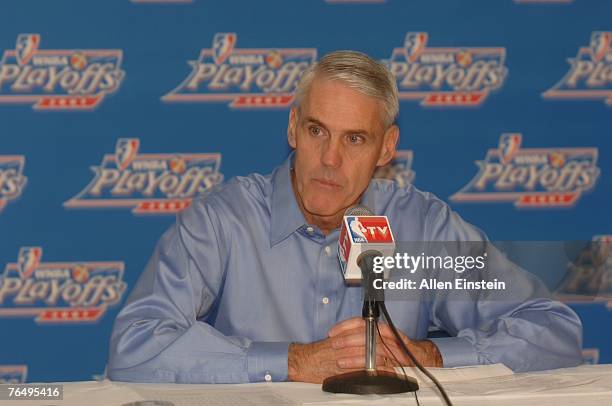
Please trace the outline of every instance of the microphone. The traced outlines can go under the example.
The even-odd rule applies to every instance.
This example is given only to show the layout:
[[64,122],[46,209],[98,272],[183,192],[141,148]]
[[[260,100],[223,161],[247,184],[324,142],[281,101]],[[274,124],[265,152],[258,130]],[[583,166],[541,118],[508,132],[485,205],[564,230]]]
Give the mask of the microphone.
[[361,268],[358,260],[365,257],[362,254],[368,251],[372,251],[379,254],[375,256],[392,256],[395,250],[395,242],[387,216],[377,216],[373,214],[371,210],[364,206],[352,206],[347,209],[343,218],[338,245],[338,256],[341,268],[345,281],[350,284],[361,283],[363,278]]
[[418,390],[418,384],[413,378],[404,380],[398,378],[395,373],[376,370],[376,336],[378,319],[380,314],[380,307],[384,302],[384,291],[380,289],[374,289],[374,281],[383,277],[380,272],[375,272],[376,258],[386,255],[392,256],[395,249],[394,239],[386,216],[376,216],[367,208],[363,206],[353,206],[346,211],[344,216],[338,244],[338,255],[345,281],[349,283],[361,281],[364,293],[362,316],[365,322],[365,370],[346,373],[326,378],[323,383],[322,390],[333,393],[372,394],[385,394],[409,392]]

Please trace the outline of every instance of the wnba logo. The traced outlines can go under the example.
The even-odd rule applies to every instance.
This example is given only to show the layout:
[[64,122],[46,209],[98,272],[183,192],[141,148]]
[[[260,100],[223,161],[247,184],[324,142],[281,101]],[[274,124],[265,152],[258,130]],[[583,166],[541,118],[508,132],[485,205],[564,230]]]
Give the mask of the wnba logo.
[[117,141],[114,154],[106,154],[100,166],[92,167],[96,177],[81,192],[63,204],[68,208],[132,208],[134,214],[173,214],[188,207],[194,197],[203,195],[223,180],[223,176],[219,171],[222,155],[215,153],[200,153],[148,154],[139,152],[140,140],[136,138],[124,138]]
[[6,50],[0,63],[0,85],[6,86],[7,94],[0,88],[0,103],[33,103],[34,110],[91,110],[97,107],[106,95],[113,93],[119,88],[125,74],[121,68],[122,50],[39,50],[41,39],[40,34],[20,34],[17,38],[15,50]]
[[109,306],[116,304],[121,300],[127,286],[123,280],[124,262],[42,262],[42,247],[24,247],[20,249],[17,263],[7,264],[0,282],[0,317],[34,316],[37,323],[92,322],[97,321],[106,311]]
[[580,48],[575,58],[569,60],[570,68],[564,77],[555,85],[543,94],[544,99],[586,99],[605,100],[607,105],[612,105],[612,32],[592,32],[589,46]]
[[504,84],[507,73],[505,62],[506,49],[501,47],[463,47],[459,48],[443,47],[428,47],[429,38],[427,32],[407,32],[403,47],[393,49],[391,57],[387,60],[383,60],[397,79],[400,100],[420,100],[422,106],[476,106],[482,104],[491,92],[498,89]]
[[597,166],[598,152],[597,148],[522,148],[522,135],[517,133],[509,133],[501,135],[497,149],[489,149],[484,160],[476,162],[480,170],[476,176],[463,188],[450,199],[459,202],[489,202],[512,201],[518,207],[569,207],[575,204],[583,193],[593,188],[601,172]]
[[286,107],[291,104],[299,76],[316,60],[316,50],[308,48],[284,49],[263,48],[257,49],[237,49],[237,33],[218,33],[214,36],[211,49],[202,49],[197,60],[189,62],[193,69],[186,79],[176,88],[161,99],[167,102],[230,102],[230,107],[237,108],[270,107]]

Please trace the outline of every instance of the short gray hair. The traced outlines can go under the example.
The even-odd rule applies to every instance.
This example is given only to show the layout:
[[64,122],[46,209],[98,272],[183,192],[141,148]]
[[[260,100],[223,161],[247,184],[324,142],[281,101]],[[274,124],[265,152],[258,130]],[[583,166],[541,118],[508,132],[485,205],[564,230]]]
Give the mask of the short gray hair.
[[330,53],[304,71],[297,85],[294,98],[294,105],[299,108],[310,88],[311,83],[315,77],[321,76],[327,79],[341,81],[353,89],[365,95],[379,99],[383,104],[384,109],[383,124],[386,128],[393,124],[397,117],[399,110],[398,91],[395,77],[386,66],[363,53],[356,51],[341,50]]

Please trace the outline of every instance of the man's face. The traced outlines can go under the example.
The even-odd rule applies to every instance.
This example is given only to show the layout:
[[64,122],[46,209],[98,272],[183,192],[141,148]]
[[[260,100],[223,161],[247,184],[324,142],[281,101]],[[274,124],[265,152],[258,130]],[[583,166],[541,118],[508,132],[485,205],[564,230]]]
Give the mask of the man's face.
[[383,104],[380,100],[364,95],[338,81],[315,78],[298,111],[294,107],[291,111],[288,130],[288,142],[296,152],[294,167],[294,190],[300,206],[307,217],[333,217],[344,214],[345,209],[356,203],[367,187],[376,167],[384,165],[392,159],[400,130],[395,126],[385,129],[381,120]]

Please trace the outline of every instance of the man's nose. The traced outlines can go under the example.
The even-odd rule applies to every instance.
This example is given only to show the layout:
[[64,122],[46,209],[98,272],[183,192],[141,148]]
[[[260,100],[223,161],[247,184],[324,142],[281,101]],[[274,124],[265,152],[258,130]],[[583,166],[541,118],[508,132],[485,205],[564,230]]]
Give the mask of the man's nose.
[[321,160],[323,165],[336,168],[342,165],[342,146],[340,140],[331,137],[322,145]]

